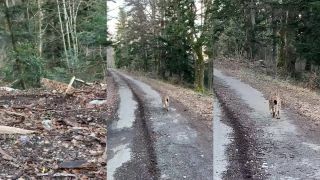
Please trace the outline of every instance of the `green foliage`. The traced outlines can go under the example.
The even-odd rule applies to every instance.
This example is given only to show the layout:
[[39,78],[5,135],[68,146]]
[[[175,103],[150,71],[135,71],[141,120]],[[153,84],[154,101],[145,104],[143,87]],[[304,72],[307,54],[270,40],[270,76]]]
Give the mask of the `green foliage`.
[[78,28],[79,34],[78,34],[81,44],[92,46],[93,45],[106,45],[110,43],[108,41],[107,43],[106,30],[106,18],[105,13],[106,9],[105,5],[105,1],[101,0],[98,0],[94,1],[88,1],[86,5],[80,6],[81,9],[79,11],[78,18],[82,20],[79,23]]
[[142,3],[137,3],[133,9],[135,10],[130,12],[130,17],[134,17],[129,20],[127,18],[127,14],[124,9],[120,9],[119,16],[118,30],[117,37],[117,42],[114,47],[115,47],[115,62],[117,67],[126,67],[137,70],[145,71],[149,71],[151,63],[149,61],[153,53],[151,47],[151,43],[150,39],[152,38],[148,33],[151,31],[147,25],[146,15],[144,13],[144,7]]
[[[100,56],[99,53],[96,53],[93,57],[82,60],[79,64],[79,69],[81,69],[77,71],[75,75],[80,78],[86,81],[92,82],[93,81],[100,80],[105,78],[106,65],[105,64],[105,56]],[[90,76],[87,75],[90,74]]]
[[[62,18],[64,31],[64,38],[70,37],[70,47],[67,41],[66,54],[64,51],[63,41],[60,29],[59,15],[57,9],[57,5],[56,1],[42,0],[40,1],[34,0],[28,1],[17,1],[13,4],[10,0],[7,7],[5,1],[0,1],[0,38],[6,41],[7,57],[5,66],[0,72],[2,76],[5,76],[7,81],[14,82],[16,87],[21,88],[27,88],[38,87],[41,76],[45,76],[49,78],[67,82],[73,75],[87,79],[103,78],[105,58],[100,52],[100,46],[104,54],[104,48],[113,44],[107,37],[106,28],[106,3],[104,0],[89,1],[82,1],[78,0],[72,1],[66,1],[66,5],[68,14],[72,13],[68,8],[74,4],[76,9],[78,8],[76,22],[76,27],[72,26],[73,30],[76,28],[76,33],[66,33],[64,14],[62,3],[60,0],[60,10]],[[41,1],[41,6],[43,18],[40,22],[40,10],[37,3]],[[94,56],[86,56],[86,50],[89,49]],[[40,38],[42,43],[41,54],[39,46]],[[68,20],[70,22],[76,20],[70,16]],[[39,27],[41,27],[42,32],[40,37]],[[71,36],[79,38],[76,40]]]
[[231,56],[231,57],[239,55],[240,54],[236,54],[244,51],[243,50],[245,41],[245,33],[239,27],[238,29],[238,25],[232,18],[230,21],[225,23],[225,27],[226,26],[223,33],[221,33],[221,34],[218,41],[217,40],[217,44],[219,44],[219,48],[218,50],[220,54],[226,57]]
[[56,81],[66,82],[70,79],[70,75],[68,74],[68,70],[66,68],[58,67],[52,67],[54,68],[49,68],[51,69],[47,71],[45,77],[51,79],[58,80]]
[[[4,67],[5,76],[5,80],[12,81],[18,80],[15,84],[16,89],[17,88],[25,88],[22,86],[26,86],[26,88],[33,87],[39,87],[40,83],[40,78],[44,75],[42,62],[41,58],[38,57],[34,48],[32,44],[28,43],[18,44],[16,51],[12,51],[12,52],[9,57],[9,62],[8,60],[7,66]],[[24,85],[21,84],[24,83]]]
[[[127,3],[133,7],[127,12],[122,8],[120,10],[119,17],[119,21],[117,25],[117,42],[115,45],[115,61],[117,67],[125,67],[137,70],[158,72],[161,77],[166,79],[174,76],[178,76],[180,80],[190,83],[194,83],[194,56],[191,44],[192,33],[196,33],[200,32],[200,28],[196,28],[191,32],[192,28],[195,26],[194,1],[185,0],[183,1],[173,1],[167,2],[166,6],[159,5],[159,12],[162,12],[163,19],[151,19],[145,11],[146,4],[139,2],[139,3],[127,0]],[[160,22],[160,24],[154,24],[154,22]],[[161,26],[161,20],[163,25]]]
[[319,0],[314,2],[308,3],[306,7],[305,12],[303,12],[301,16],[302,18],[297,22],[298,30],[296,48],[297,46],[297,52],[304,58],[308,61],[310,61],[314,64],[320,65],[320,4]]
[[318,0],[304,1],[289,0],[279,1],[260,0],[244,1],[216,0],[213,2],[212,15],[212,28],[214,43],[213,47],[218,47],[215,56],[220,56],[235,57],[238,53],[250,60],[256,60],[263,59],[270,63],[268,66],[272,68],[277,67],[278,74],[285,76],[290,76],[295,77],[296,74],[294,64],[300,60],[304,60],[315,65],[320,65],[320,14],[320,4]]
[[125,67],[129,67],[130,65],[130,58],[128,52],[128,47],[123,47],[120,45],[116,45],[114,46],[115,48],[115,64],[117,68]]

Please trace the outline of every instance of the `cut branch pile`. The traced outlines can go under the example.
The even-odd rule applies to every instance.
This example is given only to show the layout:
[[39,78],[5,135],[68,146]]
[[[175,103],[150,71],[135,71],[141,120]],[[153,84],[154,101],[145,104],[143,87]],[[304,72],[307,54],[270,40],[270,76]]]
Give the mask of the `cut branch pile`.
[[74,87],[73,89],[72,85],[75,79],[74,75],[71,79],[69,84],[67,84],[52,80],[44,78],[41,79],[41,84],[46,88],[53,91],[54,92],[62,93],[67,94],[72,94],[74,91]]

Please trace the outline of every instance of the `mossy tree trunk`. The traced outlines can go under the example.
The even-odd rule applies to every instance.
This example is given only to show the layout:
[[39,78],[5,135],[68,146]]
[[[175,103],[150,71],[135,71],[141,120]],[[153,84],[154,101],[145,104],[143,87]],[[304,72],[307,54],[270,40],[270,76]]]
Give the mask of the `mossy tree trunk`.
[[194,50],[196,55],[195,68],[195,87],[196,91],[200,92],[204,92],[204,58],[202,52],[202,45],[197,44],[197,45],[194,46]]

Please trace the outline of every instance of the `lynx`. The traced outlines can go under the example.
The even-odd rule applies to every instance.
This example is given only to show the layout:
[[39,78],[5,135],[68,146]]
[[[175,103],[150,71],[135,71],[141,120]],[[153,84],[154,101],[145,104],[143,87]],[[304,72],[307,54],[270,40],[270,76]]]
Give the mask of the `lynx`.
[[164,109],[167,111],[169,111],[169,96],[165,95],[162,99],[163,110]]
[[282,104],[281,99],[278,91],[277,93],[276,93],[272,96],[269,98],[269,108],[271,115],[272,113],[272,118],[275,118],[280,119],[280,114],[281,102]]

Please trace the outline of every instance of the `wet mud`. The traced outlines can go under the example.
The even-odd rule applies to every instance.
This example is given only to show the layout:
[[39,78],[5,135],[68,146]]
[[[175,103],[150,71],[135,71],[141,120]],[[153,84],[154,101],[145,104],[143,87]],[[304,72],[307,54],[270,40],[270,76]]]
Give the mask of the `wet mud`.
[[111,73],[115,79],[119,87],[119,93],[120,101],[117,116],[108,127],[108,158],[107,163],[108,180],[113,179],[157,179],[157,173],[155,169],[154,160],[151,159],[153,153],[150,150],[150,136],[145,132],[149,129],[145,127],[145,118],[143,106],[136,95],[132,91],[124,80],[113,71]]
[[213,135],[214,141],[213,148],[214,158],[213,156],[214,164],[214,178],[215,180],[219,180],[223,178],[224,174],[227,170],[229,163],[229,154],[227,150],[230,147],[234,137],[233,130],[223,119],[225,119],[225,112],[223,112],[222,108],[215,96],[214,98],[214,119],[213,125],[214,125],[213,129],[214,129]]

